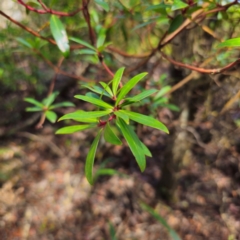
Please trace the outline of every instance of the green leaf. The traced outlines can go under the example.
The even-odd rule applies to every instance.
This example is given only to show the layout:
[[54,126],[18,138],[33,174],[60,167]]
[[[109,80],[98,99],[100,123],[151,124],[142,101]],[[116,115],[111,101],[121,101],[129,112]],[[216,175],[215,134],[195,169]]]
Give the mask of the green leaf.
[[16,40],[25,46],[32,49],[34,47],[30,44],[32,43],[30,43],[24,39],[22,38],[17,37]]
[[90,49],[80,49],[80,50],[74,52],[76,55],[79,54],[95,55],[98,53],[94,50]]
[[166,86],[162,88],[161,88],[159,92],[158,92],[154,98],[154,100],[156,100],[164,96],[171,88],[171,86]]
[[149,73],[143,73],[139,74],[134,77],[127,82],[121,89],[118,95],[115,105],[119,105],[118,104],[134,86],[148,74]]
[[129,123],[129,119],[128,115],[125,114],[119,111],[115,111],[114,114],[119,117],[123,119],[128,125]]
[[90,90],[101,95],[107,96],[107,97],[111,98],[111,95],[108,95],[110,94],[105,91],[105,90],[98,86],[91,87],[87,85],[82,85],[82,87],[88,88]]
[[104,44],[106,36],[106,30],[103,28],[102,28],[98,36],[97,41],[97,45],[96,43],[98,51],[102,49],[101,48]]
[[43,100],[43,102],[44,106],[49,107],[54,101],[59,93],[60,92],[53,92],[53,93]]
[[89,97],[96,98],[96,99],[100,99],[100,96],[92,92],[87,92],[85,95]]
[[100,0],[94,0],[96,4],[97,4],[103,8],[104,10],[108,12],[109,11],[109,7],[108,3],[104,2],[106,1]]
[[89,150],[86,161],[85,166],[85,174],[88,181],[92,186],[93,182],[93,167],[96,151],[101,135],[102,129],[100,129]]
[[220,48],[227,47],[240,47],[240,38],[232,38],[234,39],[229,39],[217,45],[219,46],[216,47]]
[[171,8],[172,11],[179,10],[179,9],[183,9],[189,6],[189,5],[185,3],[180,0],[174,0],[173,4]]
[[149,157],[152,157],[152,155],[150,151],[147,147],[142,141],[141,144],[144,154]]
[[148,89],[150,90],[146,90],[139,94],[133,97],[126,98],[124,103],[122,104],[121,105],[121,106],[125,106],[135,102],[141,101],[143,99],[151,95],[156,92],[158,91],[155,89]]
[[116,170],[108,168],[103,168],[105,169],[98,169],[95,174],[96,177],[97,175],[97,177],[101,175],[111,175],[109,176],[115,175],[120,173]]
[[70,50],[69,43],[68,39],[67,34],[63,25],[61,21],[56,15],[52,15],[50,19],[50,28],[54,38],[57,44],[57,45],[62,53],[63,53],[64,57],[67,57],[69,54]]
[[57,118],[57,114],[55,112],[51,111],[46,111],[45,113],[46,117],[50,122],[55,123]]
[[138,164],[141,171],[143,172],[146,166],[146,160],[144,152],[142,148],[142,146],[141,142],[135,133],[131,128],[131,127],[124,122],[121,118],[117,118],[117,124],[121,130],[123,135],[127,142]]
[[173,240],[181,240],[177,233],[170,227],[163,217],[162,217],[157,213],[152,208],[145,204],[141,203],[140,205],[142,209],[148,212],[159,222],[167,229],[170,235]]
[[78,125],[70,126],[61,128],[58,130],[57,130],[56,134],[70,134],[75,133],[75,132],[84,130],[95,127],[96,125],[97,127],[97,123],[93,124]]
[[123,73],[125,69],[123,66],[122,68],[118,69],[114,76],[113,80],[112,81],[112,91],[114,96],[116,96],[118,87],[122,77]]
[[113,96],[113,93],[109,86],[110,85],[108,85],[104,82],[100,82],[100,83],[104,89],[105,90],[112,96]]
[[98,121],[94,119],[97,118],[110,114],[113,111],[109,109],[108,110],[102,111],[91,111],[87,112],[83,111],[78,111],[71,113],[69,113],[61,117],[58,121],[69,119],[73,119],[71,120],[86,122],[88,119],[90,123],[91,122],[96,121]]
[[104,137],[105,141],[115,145],[120,145],[123,143],[120,140],[115,134],[111,128],[109,124],[110,123],[107,123],[104,128]]
[[55,104],[50,106],[49,109],[55,109],[61,107],[74,107],[75,105],[71,102],[65,101],[67,102],[63,102]]
[[114,228],[112,223],[109,223],[109,231],[111,239],[112,240],[117,240],[116,233],[115,229]]
[[184,18],[182,14],[180,14],[176,16],[171,22],[168,32],[171,33],[173,32],[180,27],[184,20]]
[[137,113],[131,111],[123,110],[119,110],[119,112],[121,112],[129,116],[130,119],[137,122],[150,127],[158,129],[167,133],[169,133],[169,132],[167,128],[164,124],[157,120],[153,118],[152,117]]
[[96,48],[91,45],[88,43],[80,39],[74,37],[70,37],[69,39],[82,45],[86,47],[95,51],[96,51]]
[[45,106],[43,104],[36,100],[32,98],[24,98],[24,101],[31,103],[34,105],[38,106],[38,107],[42,108]]
[[88,102],[100,107],[110,109],[114,109],[112,108],[114,107],[109,104],[103,101],[102,100],[87,96],[81,95],[75,95],[74,97],[81,100]]
[[173,104],[162,103],[161,106],[169,109],[173,111],[178,111],[176,112],[180,111],[180,108],[177,106]]
[[40,107],[30,107],[26,108],[27,113],[28,112],[33,112],[42,111],[44,110]]
[[155,22],[157,20],[153,19],[155,20],[150,20],[143,23],[139,24],[132,29],[132,31],[134,31],[141,28],[146,26],[150,24]]

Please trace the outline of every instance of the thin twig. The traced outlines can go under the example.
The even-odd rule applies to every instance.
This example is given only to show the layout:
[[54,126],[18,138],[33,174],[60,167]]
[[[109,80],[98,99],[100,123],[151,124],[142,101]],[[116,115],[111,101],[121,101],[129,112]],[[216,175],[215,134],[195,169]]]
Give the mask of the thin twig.
[[195,71],[200,72],[198,73],[214,74],[218,74],[230,69],[240,62],[240,58],[233,62],[221,68],[210,69],[200,68],[202,67],[197,67],[179,62],[172,59],[166,55],[162,52],[161,53],[163,57],[164,58],[173,64],[177,66],[178,66],[189,69]]
[[22,5],[27,9],[30,11],[37,12],[35,13],[42,14],[51,14],[63,17],[70,17],[75,15],[82,10],[83,10],[83,7],[79,8],[76,10],[70,13],[56,11],[48,8],[46,6],[41,0],[38,0],[39,4],[40,3],[44,10],[38,9],[35,8],[30,6],[23,2],[23,0],[17,0],[18,3]]

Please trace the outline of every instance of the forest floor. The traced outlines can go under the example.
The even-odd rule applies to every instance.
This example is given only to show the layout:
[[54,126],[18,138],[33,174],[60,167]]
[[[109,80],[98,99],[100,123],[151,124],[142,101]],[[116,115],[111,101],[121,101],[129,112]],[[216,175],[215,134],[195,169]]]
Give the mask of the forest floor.
[[169,204],[158,194],[160,186],[158,181],[161,177],[161,162],[168,160],[165,153],[167,138],[174,138],[172,134],[168,136],[155,130],[143,129],[144,141],[153,153],[153,158],[147,159],[147,167],[144,173],[140,173],[133,157],[126,146],[120,146],[114,147],[102,145],[97,154],[95,169],[101,168],[102,161],[108,167],[119,171],[111,176],[99,176],[93,187],[89,185],[84,175],[84,162],[89,146],[89,142],[93,140],[94,132],[80,132],[72,135],[58,136],[54,134],[56,129],[46,123],[43,129],[39,130],[31,129],[19,132],[10,137],[6,137],[1,140],[0,155],[1,170],[0,175],[1,182],[0,195],[0,239],[6,240],[29,239],[33,240],[66,239],[93,240],[111,239],[110,223],[114,228],[118,240],[165,240],[170,239],[167,230],[149,214],[139,206],[142,202],[154,208],[184,240],[216,240],[239,239],[240,229],[240,192],[239,183],[240,179],[239,168],[240,156],[238,144],[230,138],[231,134],[239,135],[239,131],[234,125],[228,124],[228,137],[218,132],[221,122],[218,118],[218,122],[210,122],[200,123],[214,135],[208,143],[202,143],[196,128],[190,128],[189,133],[196,140],[185,156],[184,163],[177,175],[177,183],[176,190],[177,200]]

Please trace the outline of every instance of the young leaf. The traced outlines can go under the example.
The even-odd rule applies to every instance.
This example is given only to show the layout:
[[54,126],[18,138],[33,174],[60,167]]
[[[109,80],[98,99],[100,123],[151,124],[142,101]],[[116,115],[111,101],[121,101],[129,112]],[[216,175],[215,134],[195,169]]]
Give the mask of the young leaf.
[[43,108],[44,106],[42,103],[32,98],[24,98],[24,101],[31,103],[34,105],[39,106],[37,107]]
[[79,125],[70,126],[61,128],[58,130],[57,130],[56,134],[70,134],[74,133],[78,131],[81,131],[87,129],[92,128],[98,125],[97,124],[96,122],[95,124],[91,124]]
[[65,101],[67,102],[58,103],[50,106],[49,109],[55,109],[61,107],[74,107],[75,105],[71,102]]
[[170,235],[173,240],[181,240],[177,233],[170,227],[163,217],[162,217],[157,213],[152,208],[145,204],[141,203],[140,205],[142,209],[147,211],[148,212],[159,222],[167,229]]
[[35,112],[44,110],[40,107],[30,107],[26,108],[26,111],[29,112]]
[[137,122],[150,127],[158,129],[167,133],[169,133],[169,132],[167,128],[164,124],[157,120],[153,118],[152,117],[137,113],[131,111],[123,110],[119,110],[119,112],[121,112],[129,116],[130,119]]
[[25,40],[25,39],[17,37],[16,40],[25,46],[29,48],[33,48],[32,44]]
[[69,119],[73,119],[71,120],[86,122],[94,122],[91,120],[98,121],[94,119],[97,118],[110,114],[113,111],[109,109],[108,110],[100,111],[92,111],[88,112],[82,111],[78,111],[66,114],[59,119],[58,121]]
[[104,2],[106,1],[100,0],[94,0],[96,4],[97,4],[103,8],[104,10],[108,12],[109,11],[109,7],[108,3]]
[[180,0],[174,0],[171,10],[173,11],[185,8],[189,6],[189,5],[185,3]]
[[152,155],[150,151],[147,147],[142,141],[141,144],[141,145],[143,149],[145,155],[149,157],[152,157]]
[[110,123],[107,123],[104,128],[104,137],[105,141],[115,145],[120,145],[123,143],[120,140],[115,134],[111,128],[109,124]]
[[150,90],[146,90],[139,94],[133,97],[126,98],[123,104],[121,104],[121,106],[125,106],[131,104],[135,102],[138,102],[147,97],[151,95],[156,92],[158,91],[155,89],[148,89]]
[[112,98],[110,94],[109,96],[109,92],[108,94],[105,90],[98,86],[91,87],[87,85],[82,85],[82,87],[84,87],[92,91],[101,95],[103,95],[107,97]]
[[84,95],[92,98],[100,99],[100,96],[92,92],[88,92]]
[[125,96],[139,81],[145,77],[148,73],[142,73],[140,74],[139,74],[134,77],[127,82],[121,89],[118,95],[115,105],[119,105],[118,104]]
[[57,118],[57,114],[55,112],[51,111],[46,111],[45,113],[46,117],[50,122],[55,123]]
[[61,21],[56,15],[52,15],[50,19],[50,28],[54,38],[57,44],[57,45],[63,54],[66,58],[69,54],[70,49],[68,39],[67,34],[63,25]]
[[60,92],[53,92],[53,93],[43,100],[43,102],[44,106],[49,107],[54,101],[59,93]]
[[240,47],[240,38],[231,38],[233,39],[229,39],[217,45],[219,46],[216,47],[220,48],[227,47]]
[[104,89],[105,90],[112,96],[113,96],[113,93],[109,86],[104,82],[100,82],[100,83]]
[[82,54],[92,55],[96,55],[98,53],[94,50],[90,49],[81,49],[79,50],[74,52],[76,55],[79,54],[83,55]]
[[129,119],[128,115],[125,114],[119,111],[115,111],[114,114],[119,117],[123,119],[128,125],[129,123]]
[[102,129],[100,129],[89,150],[86,161],[85,166],[85,174],[88,181],[92,186],[93,183],[93,167],[96,151],[101,135]]
[[96,51],[96,48],[91,45],[88,43],[80,39],[74,37],[70,37],[69,39],[82,45],[86,47],[95,51]]
[[120,82],[125,68],[123,67],[119,69],[118,69],[114,76],[112,83],[112,87],[113,95],[116,96],[118,87]]
[[82,95],[75,95],[74,97],[81,100],[88,102],[100,107],[110,109],[114,109],[112,108],[114,107],[109,104],[99,99],[97,99],[95,98]]
[[165,95],[171,88],[171,86],[164,86],[164,87],[160,89],[160,90],[156,95],[154,98],[154,100],[156,100]]
[[141,171],[143,172],[146,166],[146,160],[144,151],[143,151],[141,142],[135,133],[131,128],[131,127],[124,122],[121,118],[117,118],[117,123],[119,127],[131,150],[138,164]]

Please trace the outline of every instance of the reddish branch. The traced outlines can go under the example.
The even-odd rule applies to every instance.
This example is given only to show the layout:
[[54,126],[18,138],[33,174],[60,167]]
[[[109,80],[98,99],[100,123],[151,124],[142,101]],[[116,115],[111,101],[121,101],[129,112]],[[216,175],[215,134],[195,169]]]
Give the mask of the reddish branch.
[[47,41],[52,44],[56,45],[56,42],[52,39],[41,36],[38,32],[35,31],[30,28],[23,25],[19,22],[15,20],[9,16],[4,13],[5,12],[0,11],[0,14],[9,20],[23,29],[33,35],[37,37]]
[[46,6],[41,0],[38,0],[39,4],[40,3],[44,10],[38,9],[35,8],[30,6],[23,2],[25,1],[21,0],[17,0],[18,3],[22,5],[27,9],[30,11],[37,12],[35,13],[42,14],[51,14],[64,17],[68,17],[73,16],[82,10],[83,10],[83,7],[79,8],[76,10],[70,13],[56,11],[48,8]]
[[162,52],[161,53],[163,57],[164,58],[173,64],[177,66],[178,66],[189,69],[195,71],[199,72],[199,73],[216,74],[221,73],[232,68],[233,67],[237,64],[240,63],[240,58],[233,62],[227,65],[222,68],[211,69],[207,69],[193,66],[176,61],[167,56]]

